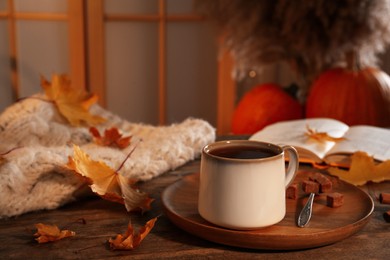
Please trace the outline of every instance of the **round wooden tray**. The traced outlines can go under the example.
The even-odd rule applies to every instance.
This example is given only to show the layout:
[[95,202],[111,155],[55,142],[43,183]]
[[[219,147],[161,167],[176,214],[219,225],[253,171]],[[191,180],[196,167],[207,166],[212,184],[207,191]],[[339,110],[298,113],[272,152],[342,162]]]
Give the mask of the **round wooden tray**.
[[[302,249],[328,245],[346,238],[363,228],[369,220],[374,208],[374,204],[370,196],[360,189],[350,184],[329,176],[333,183],[333,190],[344,194],[344,205],[338,208],[331,208],[326,205],[326,198],[324,194],[315,196],[312,218],[308,226],[301,228],[296,225],[297,216],[308,198],[302,193],[297,200],[286,199],[286,216],[281,222],[270,227],[251,231],[240,231],[223,228],[210,223],[203,219],[198,213],[197,206],[199,179],[199,174],[189,175],[167,187],[162,194],[162,202],[165,213],[172,222],[183,230],[207,240],[227,245],[246,248],[280,250]],[[299,172],[294,182],[299,182],[308,178],[307,173]]]

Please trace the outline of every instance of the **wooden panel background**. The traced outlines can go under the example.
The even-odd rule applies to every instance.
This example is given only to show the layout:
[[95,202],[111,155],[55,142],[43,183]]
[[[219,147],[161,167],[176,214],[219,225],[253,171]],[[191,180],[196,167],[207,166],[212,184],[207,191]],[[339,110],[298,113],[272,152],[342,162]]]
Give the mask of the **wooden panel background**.
[[[20,50],[18,44],[18,28],[17,24],[21,21],[33,21],[66,23],[68,30],[68,50],[63,50],[69,52],[69,71],[54,71],[50,73],[65,73],[69,74],[74,85],[84,87],[99,95],[101,105],[107,107],[107,76],[105,55],[107,50],[105,44],[105,24],[109,22],[143,22],[157,24],[158,32],[158,76],[158,85],[156,89],[158,97],[157,114],[158,112],[158,124],[168,124],[167,115],[168,100],[167,93],[167,29],[168,23],[205,23],[204,18],[193,13],[178,14],[167,12],[169,0],[156,0],[158,12],[150,14],[146,13],[125,14],[121,13],[105,13],[105,0],[60,0],[66,2],[67,10],[63,12],[36,11],[32,12],[16,10],[15,5],[24,0],[3,0],[4,9],[0,11],[0,21],[7,23],[10,65],[10,79],[12,91],[12,99],[9,104],[23,96],[21,84],[20,57]],[[210,123],[217,127],[219,133],[227,133],[230,128],[230,119],[232,108],[235,98],[235,84],[230,76],[231,62],[225,54],[219,61],[216,53],[215,57],[216,71],[215,92],[217,97],[209,96],[203,98],[208,99],[212,98],[215,106],[210,113],[216,113],[216,121]],[[8,104],[1,105],[3,109]],[[37,7],[41,1],[37,1]],[[172,0],[171,5],[176,3]],[[9,86],[2,86],[3,89]]]

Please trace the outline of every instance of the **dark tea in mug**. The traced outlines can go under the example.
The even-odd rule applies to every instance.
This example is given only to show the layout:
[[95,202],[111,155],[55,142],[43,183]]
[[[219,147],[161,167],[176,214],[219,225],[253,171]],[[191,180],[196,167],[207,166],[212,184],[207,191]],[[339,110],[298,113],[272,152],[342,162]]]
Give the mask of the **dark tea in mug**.
[[231,145],[231,146],[220,147],[209,150],[209,154],[220,157],[235,159],[258,159],[272,157],[277,155],[280,153],[277,151],[275,151],[270,148],[269,149],[265,148],[262,148],[255,146]]

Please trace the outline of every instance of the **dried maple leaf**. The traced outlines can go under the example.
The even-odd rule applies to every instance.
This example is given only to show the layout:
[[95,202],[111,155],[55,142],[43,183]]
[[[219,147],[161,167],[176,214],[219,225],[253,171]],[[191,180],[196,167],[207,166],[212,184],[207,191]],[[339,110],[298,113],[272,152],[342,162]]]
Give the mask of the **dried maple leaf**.
[[97,102],[97,96],[88,94],[82,87],[73,87],[69,78],[65,75],[60,75],[54,74],[52,77],[52,83],[48,82],[44,77],[41,77],[41,85],[44,90],[47,97],[50,100],[55,104],[61,114],[68,120],[71,125],[78,126],[84,122],[90,125],[95,125],[101,123],[105,121],[105,119],[99,116],[93,115],[89,113],[89,107]]
[[[116,171],[110,168],[108,165],[101,161],[94,161],[76,145],[74,145],[74,153],[73,157],[69,157],[67,167],[73,170],[77,173],[86,178],[93,192],[94,192],[103,198],[115,202],[124,203],[127,211],[132,211],[139,209],[145,211],[150,209],[150,205],[153,199],[149,198],[147,194],[139,191],[131,186],[136,182],[136,180],[124,177],[124,176],[118,173],[124,163]],[[129,154],[126,159],[128,158],[134,149]]]
[[329,141],[336,142],[341,141],[346,139],[343,137],[333,137],[328,135],[328,133],[324,132],[317,132],[317,130],[312,128],[308,125],[306,125],[306,129],[305,135],[320,142]]
[[37,231],[34,235],[35,239],[39,243],[44,243],[57,241],[67,237],[75,236],[76,234],[75,232],[68,230],[61,230],[55,225],[47,225],[40,223],[34,225],[37,229]]
[[338,176],[340,179],[355,185],[363,185],[370,181],[378,183],[386,180],[390,180],[390,160],[388,160],[378,164],[375,163],[373,158],[364,152],[355,152],[351,158],[351,165],[349,170],[344,170],[337,168],[329,168],[328,170],[331,175]]
[[148,221],[145,225],[146,226],[141,227],[137,234],[135,232],[130,220],[126,231],[124,235],[118,234],[114,239],[110,238],[108,241],[110,245],[110,248],[114,250],[132,250],[136,248],[140,245],[142,241],[149,233],[154,226],[155,223],[157,219],[157,217]]
[[93,136],[95,141],[98,145],[107,146],[115,146],[121,149],[123,149],[129,146],[131,140],[131,136],[123,137],[122,136],[119,132],[117,128],[113,127],[104,131],[104,134],[105,135],[101,136],[97,128],[95,127],[90,127],[89,131]]

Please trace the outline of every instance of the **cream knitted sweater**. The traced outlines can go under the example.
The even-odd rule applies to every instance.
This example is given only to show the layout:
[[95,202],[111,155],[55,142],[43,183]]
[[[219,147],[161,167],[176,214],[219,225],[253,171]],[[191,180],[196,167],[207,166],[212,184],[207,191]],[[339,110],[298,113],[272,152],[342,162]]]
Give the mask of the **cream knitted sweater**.
[[[73,152],[72,144],[78,144],[92,159],[103,161],[114,169],[119,167],[132,147],[121,150],[115,148],[98,146],[94,143],[88,128],[70,126],[58,112],[53,104],[34,99],[25,99],[7,108],[0,116],[0,153],[4,153],[12,149],[17,148],[0,158],[0,188],[2,196],[0,203],[0,218],[14,216],[31,211],[56,208],[75,199],[75,193],[83,184],[78,177],[64,166]],[[190,118],[180,123],[167,126],[155,126],[132,123],[122,119],[97,105],[91,108],[91,114],[98,114],[108,120],[97,128],[102,132],[106,129],[112,127],[117,127],[124,136],[132,135],[134,140],[138,138],[142,140],[119,173],[145,181],[177,167],[199,156],[202,147],[208,143],[215,140],[215,129],[208,123],[202,120]]]

